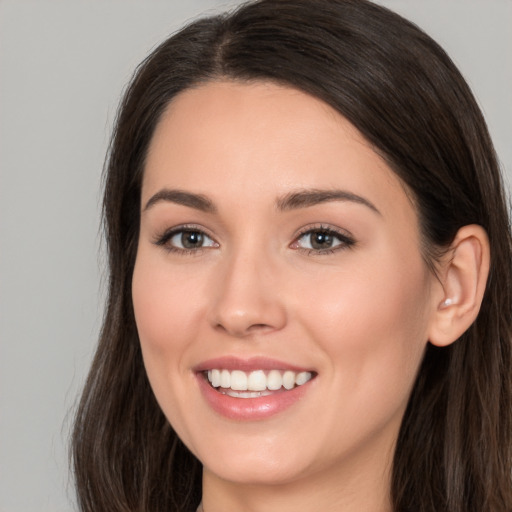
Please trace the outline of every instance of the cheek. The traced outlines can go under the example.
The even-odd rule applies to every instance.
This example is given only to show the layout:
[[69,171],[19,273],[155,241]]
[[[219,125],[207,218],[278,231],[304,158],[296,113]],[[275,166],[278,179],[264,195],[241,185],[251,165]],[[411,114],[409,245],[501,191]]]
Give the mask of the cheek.
[[361,270],[347,267],[329,280],[323,280],[325,284],[308,295],[309,310],[303,314],[305,326],[327,354],[340,389],[350,393],[361,403],[374,396],[384,399],[403,401],[407,398],[423,355],[427,340],[429,292],[429,275],[421,261],[401,265],[399,259],[382,257],[367,265],[359,260]]
[[193,375],[190,370],[189,357],[193,341],[198,337],[199,319],[202,315],[200,299],[203,295],[197,287],[198,282],[189,283],[184,275],[178,271],[170,271],[169,266],[165,264],[165,255],[147,251],[142,248],[138,253],[132,280],[132,297],[135,317],[144,363],[149,381],[158,402],[169,419],[177,413],[180,397],[185,396]]
[[187,344],[189,340],[193,339],[199,324],[197,320],[201,317],[201,297],[204,297],[204,290],[197,288],[201,281],[197,279],[189,283],[185,274],[175,270],[171,272],[160,256],[147,255],[142,248],[137,256],[132,283],[132,296],[137,327],[143,351],[147,353],[151,352],[160,355],[169,352],[177,352],[180,347]]
[[194,385],[194,376],[190,369],[190,355],[194,341],[198,336],[199,323],[197,319],[203,316],[199,300],[205,293],[197,288],[197,282],[191,284],[181,272],[169,271],[168,265],[162,264],[162,258],[142,249],[138,253],[132,280],[132,297],[137,328],[139,336],[145,369],[155,397],[166,417],[187,445],[192,446],[186,426],[190,422],[186,416],[195,414],[192,405],[183,408],[183,403],[192,404],[189,394]]

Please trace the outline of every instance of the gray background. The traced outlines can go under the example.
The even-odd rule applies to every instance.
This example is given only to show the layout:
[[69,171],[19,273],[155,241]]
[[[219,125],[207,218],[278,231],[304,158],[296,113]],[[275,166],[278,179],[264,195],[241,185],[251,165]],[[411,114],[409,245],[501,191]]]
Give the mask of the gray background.
[[[175,1],[85,0],[39,1],[0,0],[0,512],[73,511],[73,488],[68,475],[66,447],[73,407],[91,357],[102,315],[102,262],[99,230],[100,174],[119,95],[138,62],[163,38],[198,13],[229,5],[227,1],[203,0]],[[384,0],[380,1],[418,23],[445,47],[467,78],[482,106],[509,183],[512,179],[512,0]]]

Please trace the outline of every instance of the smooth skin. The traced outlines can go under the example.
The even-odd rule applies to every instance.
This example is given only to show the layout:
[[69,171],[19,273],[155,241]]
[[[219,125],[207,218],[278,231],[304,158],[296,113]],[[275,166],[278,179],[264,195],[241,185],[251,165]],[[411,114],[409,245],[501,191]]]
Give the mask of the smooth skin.
[[[417,214],[401,182],[350,123],[321,101],[291,88],[268,83],[212,82],[184,92],[173,100],[157,127],[150,146],[143,179],[140,235],[133,279],[133,304],[147,373],[160,407],[182,440],[204,465],[203,504],[205,512],[286,512],[307,511],[390,512],[389,486],[393,453],[404,410],[428,341],[444,346],[455,341],[477,316],[490,263],[486,233],[478,226],[464,226],[433,275],[421,254]],[[273,358],[316,372],[303,398],[278,414],[259,421],[234,421],[215,412],[203,398],[194,368],[203,361],[224,356]]]

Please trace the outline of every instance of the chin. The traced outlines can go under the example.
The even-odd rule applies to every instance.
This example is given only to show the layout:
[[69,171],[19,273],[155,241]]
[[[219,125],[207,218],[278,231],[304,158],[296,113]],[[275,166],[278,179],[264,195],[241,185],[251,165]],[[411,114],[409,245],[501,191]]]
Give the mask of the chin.
[[219,460],[206,460],[203,465],[206,470],[214,474],[219,478],[233,483],[245,485],[283,485],[291,483],[301,478],[305,470],[296,464],[291,464],[287,461],[258,457],[248,457],[240,456]]
[[308,460],[315,460],[315,454],[307,452],[300,448],[303,443],[294,442],[293,436],[287,435],[287,442],[283,442],[282,437],[263,432],[256,436],[254,431],[258,428],[252,428],[253,432],[241,436],[221,434],[215,439],[211,431],[195,446],[191,446],[192,451],[201,462],[206,470],[214,474],[219,478],[239,484],[267,485],[284,484],[297,480],[306,472],[309,465]]

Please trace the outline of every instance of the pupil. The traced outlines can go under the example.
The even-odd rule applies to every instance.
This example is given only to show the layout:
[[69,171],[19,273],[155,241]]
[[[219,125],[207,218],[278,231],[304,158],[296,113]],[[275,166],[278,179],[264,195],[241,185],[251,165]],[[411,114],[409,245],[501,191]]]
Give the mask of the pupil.
[[332,245],[333,237],[329,233],[323,232],[318,232],[314,234],[313,233],[311,241],[311,246],[315,249],[323,249]]
[[198,232],[191,231],[189,232],[183,232],[181,239],[182,244],[184,248],[196,248],[201,246],[203,242],[203,235]]

